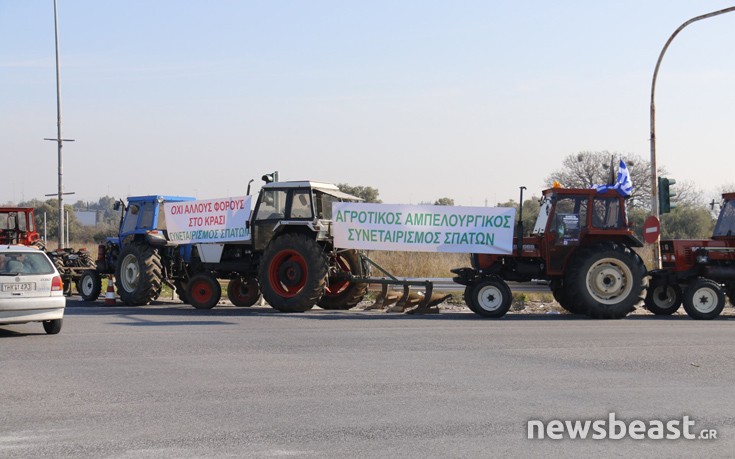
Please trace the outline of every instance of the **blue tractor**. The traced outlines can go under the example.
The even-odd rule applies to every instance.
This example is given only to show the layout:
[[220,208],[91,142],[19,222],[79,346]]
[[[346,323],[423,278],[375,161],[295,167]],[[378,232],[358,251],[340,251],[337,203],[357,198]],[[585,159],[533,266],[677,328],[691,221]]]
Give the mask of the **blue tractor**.
[[182,279],[181,272],[185,271],[185,264],[191,260],[192,245],[167,246],[165,215],[162,204],[166,202],[193,201],[194,197],[151,195],[149,196],[128,197],[127,204],[120,200],[116,205],[114,210],[122,210],[118,237],[109,237],[104,243],[99,245],[96,269],[85,271],[80,278],[78,286],[80,294],[85,301],[93,301],[98,298],[101,290],[101,278],[105,275],[114,275],[117,291],[123,303],[133,306],[145,305],[158,298],[164,283],[172,283],[180,297],[186,303],[185,288],[175,279]]

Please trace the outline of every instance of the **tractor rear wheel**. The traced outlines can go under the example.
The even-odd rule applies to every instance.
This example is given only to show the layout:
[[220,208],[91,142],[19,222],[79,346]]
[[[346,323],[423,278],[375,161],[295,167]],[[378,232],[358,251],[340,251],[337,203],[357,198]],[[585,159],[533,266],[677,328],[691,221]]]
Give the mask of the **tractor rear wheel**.
[[189,303],[197,309],[211,309],[219,302],[221,295],[221,287],[217,279],[212,275],[208,273],[201,273],[192,277],[187,284],[187,296]]
[[88,302],[97,300],[100,294],[102,286],[101,277],[97,271],[91,270],[87,270],[82,273],[80,278],[77,282],[77,290],[84,301]]
[[264,252],[259,269],[259,278],[263,295],[271,307],[282,312],[303,312],[312,308],[320,299],[325,292],[328,269],[328,258],[321,246],[313,239],[299,233],[288,233],[272,240]]
[[338,277],[339,274],[355,274],[359,275],[361,273],[359,253],[355,250],[350,250],[337,253],[330,263],[336,265],[330,267],[330,274],[336,275],[328,277],[328,285],[326,286],[324,296],[319,300],[318,305],[323,309],[331,310],[336,309],[347,310],[357,305],[364,297],[367,292],[368,287],[366,283],[357,283],[343,280]]
[[250,307],[257,303],[261,296],[259,284],[256,278],[247,278],[237,277],[230,280],[227,287],[227,292],[228,298],[234,306],[241,307]]
[[605,243],[586,247],[582,247],[569,263],[564,283],[567,297],[573,298],[585,309],[590,317],[600,319],[617,319],[622,318],[635,309],[636,304],[644,298],[646,285],[643,280],[646,270],[643,261],[631,250],[623,245],[612,243]]
[[646,308],[655,315],[672,315],[678,310],[682,303],[682,290],[677,284],[668,284],[661,282],[655,282],[649,287],[645,302]]
[[469,308],[475,313],[484,317],[493,318],[499,318],[505,315],[508,311],[512,303],[512,293],[506,282],[498,278],[493,278],[483,280],[467,287],[465,291],[465,300]]
[[116,287],[121,300],[129,306],[138,306],[148,304],[159,296],[162,286],[162,270],[161,257],[157,250],[146,244],[138,243],[132,243],[127,245],[121,250],[115,272]]
[[683,305],[687,313],[692,319],[703,320],[710,320],[715,318],[720,314],[724,307],[725,303],[725,295],[723,290],[718,283],[709,279],[702,278],[698,278],[689,285],[684,292]]

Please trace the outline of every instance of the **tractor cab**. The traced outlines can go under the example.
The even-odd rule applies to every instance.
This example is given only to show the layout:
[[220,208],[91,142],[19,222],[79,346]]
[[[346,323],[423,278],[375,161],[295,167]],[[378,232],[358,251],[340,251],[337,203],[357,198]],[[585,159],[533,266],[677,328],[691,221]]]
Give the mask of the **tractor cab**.
[[36,229],[34,214],[34,209],[29,207],[0,207],[0,245],[10,244],[31,245],[42,244],[40,236]]
[[302,232],[316,237],[317,240],[329,240],[329,225],[332,218],[332,203],[346,201],[361,201],[360,198],[341,192],[338,187],[332,184],[312,181],[267,182],[261,189],[251,220],[251,229],[255,250],[264,250],[273,238],[285,231]]
[[[166,245],[166,229],[165,215],[162,206],[165,202],[174,202],[191,201],[196,198],[189,197],[152,195],[150,196],[143,196],[129,197],[127,205],[122,210],[119,237],[123,245],[137,239],[144,238],[154,245]],[[122,202],[115,206],[120,210]]]
[[536,240],[541,257],[546,259],[548,274],[561,274],[571,254],[580,246],[595,244],[604,240],[613,240],[624,241],[628,246],[641,247],[641,243],[628,228],[626,219],[624,198],[613,189],[601,193],[593,189],[570,189],[552,188],[544,191],[538,218],[531,233],[531,238]]

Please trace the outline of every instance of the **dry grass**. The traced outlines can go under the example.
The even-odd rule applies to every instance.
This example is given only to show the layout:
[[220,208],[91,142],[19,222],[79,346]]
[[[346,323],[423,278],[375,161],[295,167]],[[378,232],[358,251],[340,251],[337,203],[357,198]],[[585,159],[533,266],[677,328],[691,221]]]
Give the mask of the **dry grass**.
[[[367,255],[373,261],[393,275],[401,277],[441,278],[452,277],[451,269],[470,266],[469,254],[446,253],[404,252],[371,251]],[[377,269],[373,268],[373,275],[378,276],[382,275]]]

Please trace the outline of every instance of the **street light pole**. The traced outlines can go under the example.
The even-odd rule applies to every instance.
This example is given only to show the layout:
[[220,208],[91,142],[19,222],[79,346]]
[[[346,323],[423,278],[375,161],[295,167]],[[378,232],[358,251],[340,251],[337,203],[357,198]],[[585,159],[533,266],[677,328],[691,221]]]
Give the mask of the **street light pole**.
[[52,139],[46,138],[46,140],[56,141],[58,146],[58,190],[57,194],[58,202],[58,249],[64,248],[64,214],[63,195],[73,193],[64,193],[63,188],[63,172],[62,151],[63,141],[75,141],[72,139],[62,139],[61,120],[60,69],[59,56],[59,44],[58,25],[57,0],[54,0],[54,17],[55,39],[56,84],[57,102],[57,135],[56,139]]
[[[695,17],[685,22],[675,30],[666,42],[658,58],[653,75],[651,89],[650,114],[650,139],[651,157],[650,161],[651,167],[651,193],[652,199],[651,206],[653,215],[659,217],[658,187],[656,157],[655,111],[655,91],[658,73],[664,56],[669,46],[673,40],[684,28],[693,23],[704,19],[735,11],[735,6],[734,6]],[[661,268],[660,243],[660,236],[654,245],[653,258],[654,268]]]

